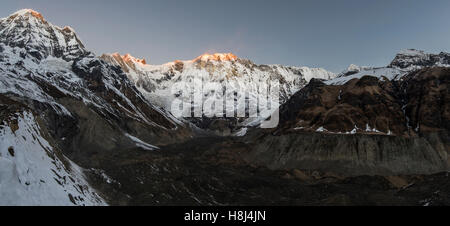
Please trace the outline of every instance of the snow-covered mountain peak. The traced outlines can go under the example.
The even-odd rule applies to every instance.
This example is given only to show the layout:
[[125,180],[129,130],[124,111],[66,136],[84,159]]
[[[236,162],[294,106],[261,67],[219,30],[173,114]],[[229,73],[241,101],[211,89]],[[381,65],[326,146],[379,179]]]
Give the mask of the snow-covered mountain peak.
[[[139,63],[145,65],[147,60],[143,59],[136,58],[127,53],[127,54],[121,56],[124,61],[129,62]],[[117,52],[116,54],[118,54]]]
[[32,9],[22,9],[10,15],[8,18],[12,18],[12,19],[16,17],[29,17],[31,16],[40,20],[45,21],[45,20],[42,15],[42,14]]
[[359,66],[354,64],[350,64],[347,69],[346,69],[337,75],[337,77],[343,77],[359,73],[359,72],[372,69],[371,67],[365,66]]
[[350,64],[348,68],[347,67],[347,71],[356,71],[360,70],[360,67],[354,64]]
[[100,58],[116,65],[120,66],[125,73],[129,73],[132,72],[137,73],[139,72],[141,67],[148,66],[145,59],[141,59],[137,58],[134,57],[129,54],[121,55],[122,54],[115,52],[117,53],[107,54],[103,54]]
[[298,70],[305,81],[308,82],[313,78],[327,80],[335,78],[336,76],[337,75],[332,72],[328,71],[322,68],[318,68],[300,67],[290,67],[291,70]]
[[198,57],[193,60],[194,62],[201,61],[234,61],[238,59],[239,58],[235,55],[231,53],[217,53],[211,54],[205,53]]
[[388,67],[395,68],[404,69],[409,71],[419,69],[425,67],[442,66],[446,67],[450,66],[450,54],[448,53],[442,52],[438,54],[427,53],[423,51],[414,49],[406,49],[408,50],[403,50],[398,53]]
[[46,21],[40,13],[30,9],[23,9],[12,14],[6,18],[0,19],[0,42],[8,46],[22,48],[26,50],[27,54],[33,57],[35,61],[39,61],[48,57],[49,56],[60,57],[68,61],[72,60],[85,55],[89,55],[89,51],[87,51],[73,29],[68,26],[61,28]]

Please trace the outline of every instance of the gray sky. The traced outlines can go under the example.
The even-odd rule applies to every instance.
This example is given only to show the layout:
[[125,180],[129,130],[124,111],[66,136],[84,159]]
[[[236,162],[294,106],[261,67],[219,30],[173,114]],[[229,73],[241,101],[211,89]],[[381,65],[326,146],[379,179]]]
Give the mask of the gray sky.
[[338,73],[352,63],[357,65],[380,66],[388,64],[399,50],[409,48],[420,49],[431,52],[450,51],[450,0],[338,0],[292,1],[284,0],[166,0],[162,1],[126,0],[80,0],[76,1],[60,0],[1,0],[0,17],[5,17],[22,8],[31,8],[42,13],[47,20],[58,26],[68,25],[74,28],[86,46],[97,54],[114,52],[129,53],[135,57],[144,58],[151,64],[160,64],[178,59],[183,60],[192,59],[203,53],[231,52],[242,58],[248,58],[259,64],[280,64],[300,66],[321,67]]

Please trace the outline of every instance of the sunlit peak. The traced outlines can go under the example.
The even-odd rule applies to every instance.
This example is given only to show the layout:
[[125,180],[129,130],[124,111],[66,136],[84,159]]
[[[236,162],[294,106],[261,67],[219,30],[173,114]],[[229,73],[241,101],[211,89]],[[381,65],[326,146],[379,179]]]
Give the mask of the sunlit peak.
[[124,61],[128,62],[132,61],[130,62],[135,62],[140,63],[145,65],[146,64],[146,60],[145,59],[141,59],[137,58],[134,57],[129,54],[124,54],[126,55],[121,56]]
[[238,57],[235,55],[231,53],[218,53],[210,54],[206,53],[202,55],[193,60],[196,61],[206,61],[210,60],[219,61],[233,61],[237,60]]
[[38,12],[34,10],[30,9],[22,9],[12,14],[11,16],[23,16],[29,14],[33,15],[32,16],[41,20],[44,20],[43,15]]

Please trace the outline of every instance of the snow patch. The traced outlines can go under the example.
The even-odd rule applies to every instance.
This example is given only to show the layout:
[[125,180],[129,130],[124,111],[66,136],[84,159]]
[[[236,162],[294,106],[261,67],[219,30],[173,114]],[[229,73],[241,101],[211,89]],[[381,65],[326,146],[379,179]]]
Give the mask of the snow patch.
[[242,129],[235,133],[234,136],[245,136],[247,132],[248,129],[246,128],[242,128]]
[[317,132],[321,132],[328,131],[323,127],[322,126],[320,127],[315,131]]
[[142,148],[146,150],[156,150],[160,149],[159,147],[149,144],[127,133],[125,133],[125,137],[126,136],[132,140],[134,143],[135,141],[136,146]]

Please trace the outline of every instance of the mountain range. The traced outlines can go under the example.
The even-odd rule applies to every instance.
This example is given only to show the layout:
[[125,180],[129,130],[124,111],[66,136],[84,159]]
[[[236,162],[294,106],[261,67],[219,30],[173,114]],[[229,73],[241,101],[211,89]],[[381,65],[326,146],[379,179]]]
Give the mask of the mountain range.
[[[230,53],[203,54],[191,60],[179,60],[161,65],[150,65],[146,60],[116,53],[97,56],[86,48],[72,28],[54,26],[35,10],[23,9],[0,20],[0,205],[243,205],[260,204],[279,205],[402,204],[425,205],[450,203],[448,176],[450,160],[450,97],[449,93],[450,53],[430,54],[414,49],[400,51],[388,66],[374,67],[350,65],[348,69],[337,75],[324,69],[278,65],[259,65]],[[201,108],[209,99],[232,102],[243,98],[245,104],[236,106],[235,111],[246,114],[228,117],[222,109],[212,113],[216,117],[207,117],[205,112],[194,118],[172,113],[172,102],[178,98],[185,104],[193,104],[192,100],[172,91],[176,83],[189,81],[203,92],[199,102],[189,106]],[[253,116],[246,109],[266,98],[271,104],[257,111],[279,111],[279,124],[273,128],[259,128],[260,123],[268,117],[259,115]],[[269,86],[274,82],[280,84],[277,93],[260,93],[260,86]],[[242,92],[229,94],[223,90],[230,86]]]

